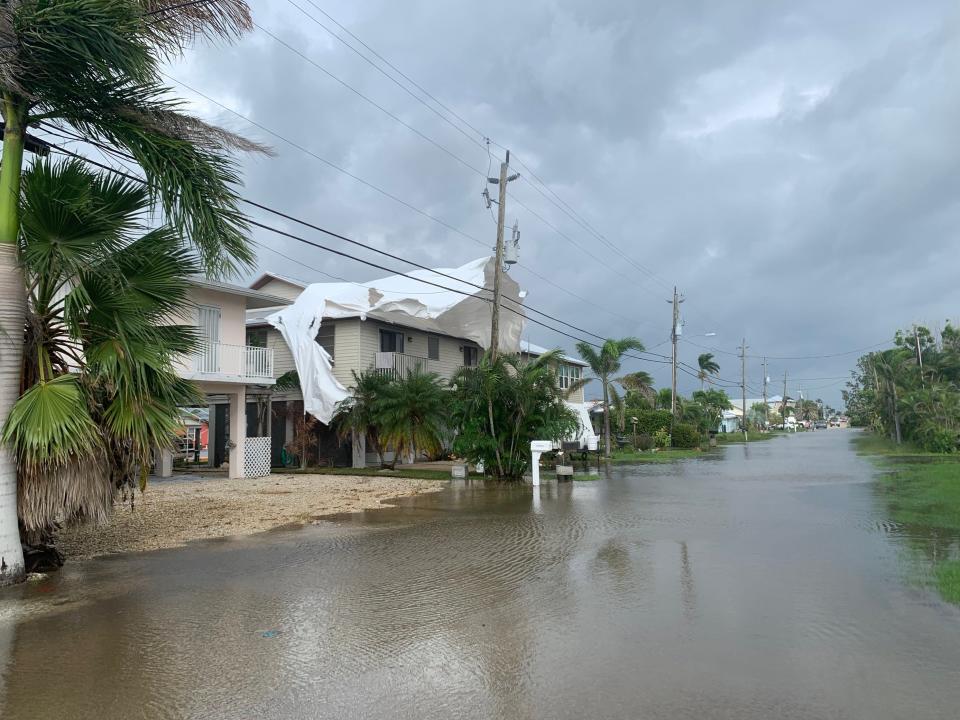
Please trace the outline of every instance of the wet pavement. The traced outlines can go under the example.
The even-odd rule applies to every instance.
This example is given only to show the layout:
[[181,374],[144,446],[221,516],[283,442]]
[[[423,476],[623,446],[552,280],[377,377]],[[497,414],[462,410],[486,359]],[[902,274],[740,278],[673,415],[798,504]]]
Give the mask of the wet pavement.
[[726,448],[707,458],[664,465],[618,466],[595,481],[520,487],[461,484],[441,493],[413,498],[394,509],[359,514],[314,527],[198,544],[177,550],[108,558],[68,566],[60,575],[0,593],[0,710],[3,718],[753,718],[956,718],[960,707],[960,611],[910,579],[904,533],[889,521],[871,483],[877,470],[849,447],[854,431],[830,430]]

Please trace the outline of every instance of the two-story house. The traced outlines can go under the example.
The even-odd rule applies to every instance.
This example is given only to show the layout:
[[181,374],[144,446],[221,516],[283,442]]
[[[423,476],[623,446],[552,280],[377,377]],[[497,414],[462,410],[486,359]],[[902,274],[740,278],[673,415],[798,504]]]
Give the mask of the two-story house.
[[[451,379],[461,367],[475,365],[484,351],[476,341],[457,335],[455,329],[444,332],[424,328],[417,318],[406,313],[386,310],[350,313],[340,309],[335,317],[324,317],[313,338],[329,359],[331,375],[345,390],[353,386],[353,374],[371,370],[398,375],[415,368],[434,373],[447,380]],[[248,311],[248,344],[273,349],[275,371],[278,377],[296,370],[294,356],[280,332],[266,319],[275,309]],[[273,425],[273,462],[279,463],[284,445],[293,437],[293,427],[287,408],[301,408],[303,397],[299,390],[274,390],[274,418],[288,417]],[[342,464],[364,465],[376,458],[365,453],[363,438],[357,438],[350,450],[340,443],[328,427],[317,428],[318,446],[326,459]],[[558,380],[561,389],[572,391],[566,400],[579,415],[583,405],[583,388],[576,385],[582,378],[586,364],[575,358],[563,355]],[[266,272],[251,284],[251,289],[294,300],[308,287],[307,283]],[[516,348],[526,357],[537,357],[546,349],[521,340]]]
[[[191,280],[188,305],[171,322],[197,326],[201,339],[197,352],[181,359],[177,365],[178,375],[194,382],[206,396],[209,406],[208,461],[214,468],[228,462],[230,478],[265,476],[270,472],[270,451],[269,427],[257,413],[257,400],[267,395],[276,378],[273,349],[247,344],[246,312],[268,307],[277,308],[289,303],[287,299],[228,283],[196,277]],[[172,458],[169,451],[161,451],[157,470],[162,477],[172,472]]]

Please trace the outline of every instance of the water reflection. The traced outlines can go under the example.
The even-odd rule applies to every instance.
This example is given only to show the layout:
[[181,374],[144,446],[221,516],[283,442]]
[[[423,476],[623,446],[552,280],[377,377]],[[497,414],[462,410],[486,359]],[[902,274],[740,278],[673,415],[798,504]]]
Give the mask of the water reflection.
[[950,717],[960,698],[955,669],[960,661],[960,613],[923,599],[900,581],[901,535],[876,531],[886,517],[873,502],[870,465],[854,456],[840,432],[785,438],[745,448],[732,446],[698,460],[667,465],[615,466],[594,481],[523,486],[464,481],[439,494],[403,500],[395,509],[338,517],[315,527],[70,567],[44,592],[26,586],[0,596],[0,663],[9,654],[2,699],[3,718],[369,718],[389,718],[778,717]]

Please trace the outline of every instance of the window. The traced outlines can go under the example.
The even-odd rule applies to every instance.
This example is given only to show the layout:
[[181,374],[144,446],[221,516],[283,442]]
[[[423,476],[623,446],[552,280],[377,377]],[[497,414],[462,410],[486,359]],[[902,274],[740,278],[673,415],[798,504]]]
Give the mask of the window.
[[404,353],[404,333],[382,329],[379,331],[380,339],[380,352],[389,352]]
[[316,342],[324,349],[329,356],[332,362],[335,357],[335,331],[336,327],[333,323],[329,322],[321,325],[315,338]]
[[250,329],[247,331],[246,344],[252,347],[263,348],[267,348],[267,330],[264,328],[258,328],[256,329]]
[[463,365],[466,367],[475,367],[478,362],[478,348],[473,346],[463,346]]
[[559,375],[558,379],[560,389],[568,389],[581,379],[582,375],[582,369],[580,366],[561,364],[559,370]]
[[435,335],[428,335],[428,360],[439,360],[440,350],[440,338]]

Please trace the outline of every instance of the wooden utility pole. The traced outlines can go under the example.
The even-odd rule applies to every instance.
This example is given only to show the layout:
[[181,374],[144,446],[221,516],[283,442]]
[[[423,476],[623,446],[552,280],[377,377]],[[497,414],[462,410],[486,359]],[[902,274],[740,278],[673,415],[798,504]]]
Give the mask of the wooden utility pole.
[[741,423],[745,441],[748,439],[747,409],[746,404],[746,352],[747,348],[745,339],[744,337],[740,348],[741,352],[742,370],[741,384],[742,394],[742,407],[743,411]]
[[764,418],[765,428],[766,430],[766,422],[769,411],[769,408],[767,400],[767,387],[768,383],[767,364],[767,358],[763,357],[763,384],[762,386],[763,390]]
[[666,301],[672,304],[672,325],[671,330],[672,352],[671,407],[672,424],[677,412],[677,371],[678,357],[677,346],[679,334],[680,321],[679,306],[684,300],[678,293],[675,285],[672,300]]
[[499,339],[499,317],[501,301],[501,277],[503,272],[504,256],[504,235],[506,192],[508,182],[516,179],[519,175],[508,176],[510,151],[506,150],[505,159],[501,164],[499,178],[488,178],[488,183],[499,185],[498,215],[495,260],[495,269],[491,327],[491,334],[490,353],[491,359],[496,359],[498,353]]
[[782,402],[781,419],[785,430],[786,421],[787,399],[787,371],[784,371],[783,389]]

